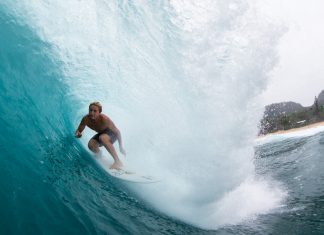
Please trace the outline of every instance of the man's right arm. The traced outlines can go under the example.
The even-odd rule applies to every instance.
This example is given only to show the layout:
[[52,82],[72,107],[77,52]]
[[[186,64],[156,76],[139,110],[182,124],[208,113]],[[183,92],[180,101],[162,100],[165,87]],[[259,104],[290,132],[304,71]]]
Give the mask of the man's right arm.
[[75,137],[78,138],[82,137],[82,132],[85,128],[86,124],[86,117],[87,116],[83,117],[75,133]]

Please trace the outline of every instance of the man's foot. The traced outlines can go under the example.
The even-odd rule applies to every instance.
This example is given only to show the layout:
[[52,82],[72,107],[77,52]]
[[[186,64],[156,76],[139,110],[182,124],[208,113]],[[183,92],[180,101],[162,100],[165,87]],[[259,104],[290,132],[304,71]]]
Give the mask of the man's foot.
[[117,169],[117,170],[122,168],[123,166],[122,162],[118,161],[119,162],[114,162],[110,167],[110,169]]

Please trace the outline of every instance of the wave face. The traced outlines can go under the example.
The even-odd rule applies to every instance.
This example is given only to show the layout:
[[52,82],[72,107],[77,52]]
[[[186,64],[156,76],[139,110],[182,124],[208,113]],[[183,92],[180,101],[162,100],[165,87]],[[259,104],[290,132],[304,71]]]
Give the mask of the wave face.
[[[47,218],[47,228],[53,228],[63,220],[62,228],[67,227],[73,232],[109,231],[113,233],[135,233],[131,226],[126,229],[121,223],[119,217],[133,219],[120,208],[127,208],[142,214],[142,218],[152,218],[150,213],[162,213],[178,220],[206,229],[215,229],[224,225],[240,223],[257,215],[266,213],[279,206],[285,193],[267,181],[255,179],[253,159],[254,154],[253,141],[261,111],[258,96],[266,86],[268,73],[276,62],[275,46],[282,32],[259,18],[253,5],[248,1],[203,1],[198,4],[193,1],[161,1],[146,3],[139,1],[57,1],[53,3],[45,1],[4,1],[0,2],[0,15],[1,19],[0,38],[1,62],[0,66],[1,148],[1,186],[5,215],[25,228],[31,222],[30,232],[44,232],[39,225]],[[87,105],[94,100],[100,100],[104,106],[104,112],[110,116],[121,130],[128,154],[127,164],[144,173],[153,174],[162,179],[161,183],[150,186],[118,185],[107,176],[90,157],[86,149],[87,138],[83,138],[81,143],[73,139],[73,132],[82,116],[87,112]],[[123,189],[138,199],[125,197]],[[38,212],[30,206],[25,210],[25,205],[37,205]],[[154,208],[155,212],[145,209],[143,205]],[[3,227],[9,230],[13,228],[12,223]],[[92,133],[86,132],[85,137],[89,137]]]

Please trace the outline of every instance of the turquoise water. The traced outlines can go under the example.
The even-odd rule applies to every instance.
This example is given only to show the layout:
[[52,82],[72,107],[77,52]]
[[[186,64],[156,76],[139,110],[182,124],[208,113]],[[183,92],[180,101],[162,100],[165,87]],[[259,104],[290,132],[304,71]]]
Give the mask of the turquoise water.
[[[75,1],[50,3],[46,1],[1,1],[0,6],[0,105],[1,109],[0,136],[0,234],[321,234],[323,230],[322,165],[323,133],[305,137],[288,138],[255,144],[256,123],[262,112],[259,95],[266,86],[268,73],[276,63],[276,44],[281,34],[271,23],[250,17],[255,7],[249,1],[205,2],[200,4],[162,1],[147,3],[128,1]],[[93,133],[86,129],[82,140],[75,140],[73,133],[81,118],[87,111],[87,104],[98,99],[104,104],[104,112],[110,116],[121,130],[128,155],[124,161],[128,166],[161,179],[160,183],[148,186],[124,183],[110,177],[87,150],[87,142]]]

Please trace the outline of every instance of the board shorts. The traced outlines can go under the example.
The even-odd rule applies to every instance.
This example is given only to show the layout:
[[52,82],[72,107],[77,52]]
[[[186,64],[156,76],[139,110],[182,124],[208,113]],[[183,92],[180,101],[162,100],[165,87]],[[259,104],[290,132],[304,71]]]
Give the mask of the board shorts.
[[114,133],[109,129],[105,129],[105,130],[99,133],[98,133],[91,138],[92,139],[96,140],[100,145],[101,146],[103,145],[101,141],[99,140],[99,136],[103,134],[107,134],[109,136],[111,144],[113,144],[117,139],[117,135]]

